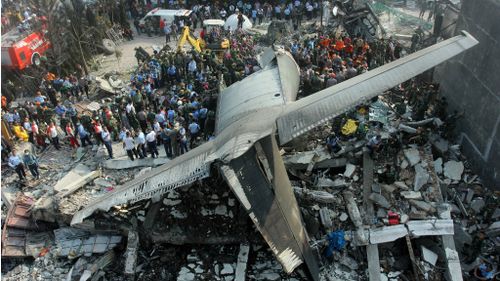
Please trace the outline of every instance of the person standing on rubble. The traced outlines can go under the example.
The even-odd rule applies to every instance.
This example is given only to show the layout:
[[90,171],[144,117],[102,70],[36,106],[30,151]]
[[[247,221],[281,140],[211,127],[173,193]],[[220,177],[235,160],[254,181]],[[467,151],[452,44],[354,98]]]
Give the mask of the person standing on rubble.
[[111,135],[106,127],[105,126],[102,128],[101,137],[103,142],[107,150],[109,158],[107,159],[113,159],[113,155],[111,139]]
[[77,128],[79,136],[81,141],[82,147],[85,147],[87,143],[88,142],[91,146],[92,144],[92,143],[90,139],[90,135],[84,127],[79,121],[77,124]]
[[131,135],[129,131],[127,131],[126,134],[125,138],[123,140],[123,148],[125,149],[128,156],[133,162],[134,160],[134,154],[136,158],[138,158],[138,154],[135,148],[135,142]]
[[150,152],[153,159],[156,158],[158,158],[159,154],[157,148],[156,138],[156,134],[154,130],[151,130],[146,136],[147,146]]
[[47,130],[47,134],[51,139],[52,143],[57,150],[60,150],[60,146],[59,142],[58,131],[54,123],[55,122],[50,122],[49,126]]
[[140,128],[138,131],[138,132],[136,140],[137,146],[137,150],[140,158],[142,159],[146,157],[147,155],[145,146],[146,142],[146,139],[144,134]]
[[22,162],[20,157],[17,154],[17,153],[15,149],[13,149],[10,156],[8,161],[8,165],[15,170],[19,177],[19,178],[21,181],[25,181],[26,179],[26,175],[23,162]]
[[23,161],[25,165],[29,168],[30,172],[34,178],[38,180],[40,178],[40,174],[38,168],[39,166],[37,157],[36,157],[32,154],[31,154],[29,150],[25,150],[24,152]]

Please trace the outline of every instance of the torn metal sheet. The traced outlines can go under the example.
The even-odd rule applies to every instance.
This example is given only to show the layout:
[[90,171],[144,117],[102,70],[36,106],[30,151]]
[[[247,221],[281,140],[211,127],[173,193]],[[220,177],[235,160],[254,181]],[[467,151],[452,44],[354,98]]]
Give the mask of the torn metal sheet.
[[273,137],[268,137],[260,141],[272,171],[274,180],[270,182],[264,174],[255,156],[255,149],[251,149],[241,157],[232,160],[228,166],[221,166],[221,172],[236,196],[247,211],[250,217],[269,245],[272,251],[287,273],[291,273],[296,267],[305,262],[312,277],[317,280],[319,271],[317,263],[313,255],[296,200],[293,194],[285,168],[278,150],[277,144]]
[[284,144],[337,116],[357,105],[371,98],[381,94],[385,91],[421,73],[478,44],[477,40],[465,31],[461,35],[449,39],[367,72],[290,104],[286,107],[285,111],[277,120],[280,143]]

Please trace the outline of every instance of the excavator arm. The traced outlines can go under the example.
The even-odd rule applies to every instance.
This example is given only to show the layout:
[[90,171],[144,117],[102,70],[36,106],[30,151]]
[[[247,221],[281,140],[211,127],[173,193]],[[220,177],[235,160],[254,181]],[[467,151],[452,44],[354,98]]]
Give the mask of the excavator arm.
[[201,53],[201,40],[199,39],[197,39],[192,36],[191,35],[190,28],[187,26],[186,25],[183,29],[181,36],[178,43],[178,49],[180,50],[187,40],[191,45],[197,52]]

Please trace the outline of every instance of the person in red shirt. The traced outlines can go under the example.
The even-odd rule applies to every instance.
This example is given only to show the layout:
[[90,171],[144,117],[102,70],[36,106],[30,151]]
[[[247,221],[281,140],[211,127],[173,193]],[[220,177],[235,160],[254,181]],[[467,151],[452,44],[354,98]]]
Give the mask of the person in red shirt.
[[75,136],[74,131],[70,123],[71,122],[68,122],[65,129],[66,131],[66,133],[70,141],[70,145],[72,148],[76,148],[79,147],[79,144]]
[[163,31],[165,26],[165,21],[162,19],[160,19],[159,26],[159,32],[161,35]]

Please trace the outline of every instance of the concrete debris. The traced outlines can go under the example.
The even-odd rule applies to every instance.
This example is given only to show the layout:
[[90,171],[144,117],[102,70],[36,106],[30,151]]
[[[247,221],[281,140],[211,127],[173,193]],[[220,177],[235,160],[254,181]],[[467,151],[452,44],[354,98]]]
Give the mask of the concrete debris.
[[423,168],[422,165],[418,164],[417,163],[414,167],[416,172],[414,180],[414,189],[415,191],[419,191],[429,180],[430,176],[426,169]]
[[319,213],[321,222],[326,229],[330,229],[331,228],[333,224],[331,218],[331,214],[329,209],[325,207],[324,207],[320,209]]
[[399,194],[406,199],[418,199],[416,200],[422,199],[422,195],[421,192],[415,191],[403,191]]
[[369,229],[369,236],[370,244],[380,244],[394,241],[407,235],[408,235],[408,229],[404,225],[400,224],[401,225],[386,226],[379,228]]
[[388,209],[392,206],[391,205],[387,199],[382,195],[377,193],[372,193],[369,195],[369,199],[373,201],[376,204],[384,208]]
[[421,246],[422,259],[427,262],[433,266],[437,264],[436,263],[438,259],[438,255],[432,251],[427,248],[423,246]]
[[61,198],[69,195],[91,181],[99,175],[99,171],[93,171],[86,166],[82,164],[78,164],[76,167],[71,170],[60,180],[56,183],[54,187],[54,191],[56,192],[58,197]]
[[436,212],[436,208],[433,207],[432,204],[429,203],[424,201],[418,200],[409,200],[410,204],[415,207],[426,212],[433,213],[435,213]]
[[442,174],[443,172],[443,159],[441,158],[439,158],[435,160],[433,164],[434,164],[434,169],[437,174]]
[[410,165],[411,166],[413,166],[420,162],[421,158],[420,157],[420,153],[418,149],[414,148],[411,148],[404,150],[404,154]]
[[462,162],[453,161],[449,161],[444,164],[444,176],[452,180],[458,181],[461,180],[461,177],[464,171],[464,166]]
[[246,273],[249,254],[250,252],[250,248],[249,246],[245,244],[240,244],[240,249],[238,255],[236,268],[235,273],[234,281],[245,281],[246,277]]
[[293,186],[294,191],[297,196],[310,198],[315,201],[322,203],[332,203],[336,202],[336,198],[334,195],[324,191],[310,190],[306,190],[299,187]]
[[405,183],[400,181],[396,181],[395,183],[394,181],[394,185],[399,188],[404,190],[408,190],[410,189]]
[[345,171],[343,175],[346,177],[351,178],[354,173],[356,169],[356,166],[352,164],[348,163],[347,162]]
[[139,236],[137,232],[132,230],[130,230],[128,234],[128,238],[127,247],[125,254],[125,263],[124,274],[128,277],[134,277],[136,272],[137,262],[137,258],[139,247]]
[[441,219],[437,219],[433,220],[410,220],[406,225],[410,234],[415,237],[426,236],[431,236],[454,235],[454,227],[453,220]]
[[344,213],[341,213],[339,217],[340,221],[344,222],[345,221],[349,218],[348,214],[343,212]]
[[438,151],[439,155],[443,155],[448,151],[449,147],[449,142],[446,140],[440,137],[436,137],[435,139],[431,141],[434,148]]
[[470,202],[470,208],[473,209],[476,214],[482,213],[481,212],[486,204],[484,199],[480,198],[476,198]]

